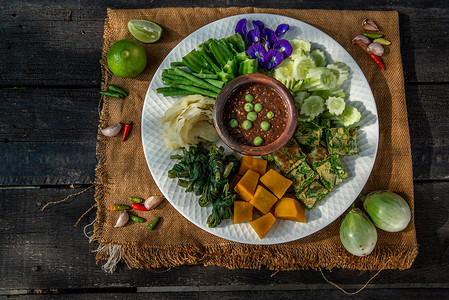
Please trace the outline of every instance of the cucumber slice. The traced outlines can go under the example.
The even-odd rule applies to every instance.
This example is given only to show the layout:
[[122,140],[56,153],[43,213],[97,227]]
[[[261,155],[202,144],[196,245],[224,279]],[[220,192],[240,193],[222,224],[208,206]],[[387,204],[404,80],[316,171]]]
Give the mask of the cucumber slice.
[[324,67],[316,67],[310,69],[304,82],[301,86],[301,90],[315,91],[326,90],[336,88],[337,82],[337,78],[333,72],[328,69]]
[[317,95],[321,97],[325,100],[326,100],[330,97],[334,97],[341,98],[345,99],[346,94],[344,93],[343,89],[337,88],[333,89],[327,90],[316,91],[311,94],[313,95]]
[[345,108],[345,103],[344,98],[333,97],[329,97],[326,101],[326,106],[329,112],[334,115],[338,115],[337,116],[342,114]]
[[308,96],[309,98],[309,93],[308,93],[304,91],[301,91],[297,93],[294,98],[297,109],[300,110],[301,107],[304,102],[304,101]]
[[293,65],[293,74],[295,79],[297,80],[301,80],[306,79],[309,69],[310,69],[316,66],[314,61],[310,56],[306,55],[301,55],[303,56],[296,56]]
[[310,96],[306,98],[301,106],[301,108],[300,113],[306,116],[312,117],[316,117],[324,111],[324,101],[321,97],[317,96]]
[[354,124],[360,120],[361,116],[361,114],[356,108],[349,105],[346,105],[344,110],[342,114],[337,116],[331,116],[331,119],[338,125],[346,127]]
[[306,116],[300,113],[298,115],[297,121],[298,119],[298,122],[311,122],[314,118],[315,117]]
[[274,78],[278,80],[282,83],[287,87],[287,89],[291,90],[296,83],[294,79],[293,63],[290,59],[286,58],[288,59],[283,60],[281,64],[277,67],[276,68],[274,72]]
[[342,86],[349,76],[349,67],[345,64],[342,62],[335,62],[335,63],[327,65],[327,68],[331,70],[337,77],[337,86]]
[[310,52],[311,47],[311,43],[307,41],[296,38],[293,39],[289,41],[292,47],[292,54],[298,54],[300,55],[304,53],[302,52]]
[[310,55],[313,59],[314,60],[317,67],[322,67],[326,66],[326,56],[322,50],[318,48],[313,50],[310,53]]

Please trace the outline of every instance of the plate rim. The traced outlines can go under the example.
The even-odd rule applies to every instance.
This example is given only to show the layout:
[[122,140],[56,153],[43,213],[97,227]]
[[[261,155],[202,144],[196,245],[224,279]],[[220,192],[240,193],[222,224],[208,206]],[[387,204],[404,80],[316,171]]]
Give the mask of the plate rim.
[[[141,130],[142,146],[147,166],[158,188],[173,208],[191,223],[203,230],[216,236],[230,241],[244,244],[267,245],[281,244],[298,240],[311,235],[327,227],[345,213],[357,197],[350,203],[347,206],[336,218],[326,222],[324,226],[315,229],[300,237],[284,240],[266,242],[262,239],[251,241],[244,241],[217,233],[214,229],[206,227],[193,220],[181,210],[167,197],[166,193],[161,187],[160,183],[154,178],[148,151],[144,146],[144,128],[143,124],[146,115],[144,111],[149,97],[151,84],[156,74],[160,73],[160,70],[163,64],[188,38],[209,26],[219,22],[223,22],[229,19],[240,18],[250,18],[254,19],[259,16],[280,17],[290,19],[294,22],[298,22],[305,26],[311,27],[318,32],[337,44],[345,53],[356,67],[358,72],[363,75],[362,80],[367,86],[374,103],[372,112],[375,113],[376,120],[374,129],[377,133],[377,137],[375,141],[375,149],[374,154],[369,166],[370,170],[362,185],[360,193],[370,177],[377,157],[379,144],[379,115],[375,99],[370,85],[365,75],[356,61],[340,43],[320,29],[303,21],[283,15],[267,13],[249,13],[245,14],[239,14],[221,18],[204,25],[192,32],[184,38],[176,45],[172,48],[159,65],[149,83],[146,93],[142,109],[141,126]],[[309,42],[314,43],[314,41]]]

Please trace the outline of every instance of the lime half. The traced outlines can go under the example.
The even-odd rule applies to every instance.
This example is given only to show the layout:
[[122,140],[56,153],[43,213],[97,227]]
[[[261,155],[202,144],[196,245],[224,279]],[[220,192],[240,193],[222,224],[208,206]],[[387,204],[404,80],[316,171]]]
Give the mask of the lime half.
[[142,20],[136,19],[128,21],[128,29],[132,36],[142,43],[153,43],[159,40],[161,36],[162,32],[162,28],[157,24],[153,22],[146,20]]

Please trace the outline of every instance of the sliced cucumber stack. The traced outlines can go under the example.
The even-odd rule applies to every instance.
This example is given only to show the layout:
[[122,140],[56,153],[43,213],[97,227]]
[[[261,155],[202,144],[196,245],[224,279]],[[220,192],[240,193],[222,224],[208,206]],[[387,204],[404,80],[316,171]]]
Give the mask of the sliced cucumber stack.
[[293,73],[295,80],[302,80],[307,78],[307,75],[310,69],[316,67],[315,61],[308,55],[303,55],[296,57],[293,63]]
[[326,57],[324,53],[321,49],[317,48],[310,52],[310,55],[313,59],[314,60],[317,67],[322,67],[326,66]]

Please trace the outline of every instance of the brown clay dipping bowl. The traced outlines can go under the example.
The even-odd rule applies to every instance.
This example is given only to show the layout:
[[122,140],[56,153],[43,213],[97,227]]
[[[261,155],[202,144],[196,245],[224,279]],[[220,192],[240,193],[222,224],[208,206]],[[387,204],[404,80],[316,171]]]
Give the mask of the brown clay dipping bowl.
[[[214,109],[214,125],[221,139],[232,149],[244,155],[259,156],[271,153],[283,147],[293,136],[297,122],[297,111],[293,97],[289,91],[282,83],[275,79],[266,75],[258,73],[253,73],[240,76],[227,83],[219,94],[215,102]],[[244,131],[241,127],[241,122],[234,130],[228,125],[230,116],[231,101],[240,101],[235,99],[240,91],[253,86],[260,87],[271,92],[274,90],[276,96],[268,99],[276,99],[276,101],[267,101],[268,105],[274,105],[279,113],[283,117],[274,122],[275,116],[269,123],[273,122],[270,132],[276,132],[276,135],[271,138],[272,141],[259,146],[254,146],[249,143],[249,139],[245,142],[240,138],[236,137],[236,134],[232,135],[230,131],[240,130],[240,133]],[[256,103],[258,98],[257,92],[253,95]],[[247,113],[242,111],[240,114],[240,118]],[[266,115],[260,113],[261,120]],[[231,116],[236,116],[233,112]]]

